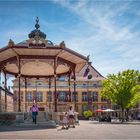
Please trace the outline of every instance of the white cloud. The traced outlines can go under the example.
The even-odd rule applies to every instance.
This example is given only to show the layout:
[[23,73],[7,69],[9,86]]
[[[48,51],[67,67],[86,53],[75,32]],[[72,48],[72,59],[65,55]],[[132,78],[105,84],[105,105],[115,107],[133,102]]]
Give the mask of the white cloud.
[[[67,0],[54,0],[55,3],[60,5],[64,7],[80,19],[83,22],[79,23],[79,22],[71,28],[64,26],[68,22],[63,19],[64,21],[60,23],[55,22],[51,23],[44,19],[40,19],[40,23],[42,24],[41,28],[45,29],[44,32],[48,33],[48,29],[50,32],[49,39],[53,41],[53,40],[60,41],[64,40],[69,48],[74,50],[86,56],[90,54],[90,59],[94,67],[105,76],[108,73],[115,73],[123,69],[129,69],[127,68],[136,69],[140,69],[140,38],[139,17],[140,10],[134,6],[137,6],[131,2],[124,2],[118,1],[112,2],[80,0],[71,2]],[[33,27],[29,28],[26,23],[24,26],[22,22],[21,22],[16,24],[14,28],[9,29],[5,32],[1,32],[2,36],[1,38],[0,47],[5,46],[10,38],[17,43],[23,40],[28,38],[27,36],[30,30],[35,28]],[[32,20],[33,11],[25,20]],[[130,13],[134,16],[131,17],[127,16],[128,13]],[[11,21],[7,20],[9,22],[4,24],[8,25]],[[22,27],[27,26],[27,28],[23,30]],[[54,33],[55,27],[58,31]],[[23,14],[23,21],[25,18]],[[18,19],[15,20],[18,21]]]
[[[72,38],[72,37],[67,40],[68,46],[72,46],[75,50],[85,55],[91,54],[91,61],[93,62],[93,66],[97,66],[97,69],[105,75],[108,73],[115,73],[122,70],[127,69],[139,69],[140,71],[140,63],[139,65],[140,58],[139,53],[140,55],[140,31],[139,29],[134,31],[131,29],[135,28],[138,18],[133,19],[133,21],[130,20],[130,22],[126,23],[126,19],[130,18],[125,15],[126,13],[131,11],[131,13],[138,15],[139,11],[137,11],[132,7],[131,6],[131,2],[120,3],[118,2],[116,6],[115,4],[117,3],[106,3],[96,4],[93,2],[84,0],[82,1],[78,1],[74,2],[74,4],[68,1],[54,1],[56,2],[62,6],[67,8],[72,12],[73,12],[82,18],[86,22],[87,22],[90,27],[92,32],[90,36],[87,36],[81,37],[81,35],[83,31],[82,30],[86,30],[86,27],[81,30],[75,30],[73,31],[73,35],[75,31],[77,35]],[[125,26],[121,26],[122,24],[123,22]],[[77,32],[79,32],[79,36],[78,37]],[[94,31],[92,31],[93,29],[94,27]]]
[[1,39],[0,46],[1,47],[3,47],[7,45],[9,41],[9,39],[11,39],[16,43],[14,44],[21,42],[19,41],[23,41],[25,38],[25,40],[29,37],[27,36],[29,32],[27,30],[23,30],[22,28],[20,29],[12,29],[8,30],[5,32],[1,32],[2,36],[3,39]]

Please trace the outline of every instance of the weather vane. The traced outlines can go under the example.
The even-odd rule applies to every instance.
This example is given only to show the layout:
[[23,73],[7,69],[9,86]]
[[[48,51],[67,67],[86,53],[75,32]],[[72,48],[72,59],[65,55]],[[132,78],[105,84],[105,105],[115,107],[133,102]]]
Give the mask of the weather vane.
[[40,25],[38,24],[39,22],[39,18],[37,16],[36,21],[35,28],[38,29],[39,29]]

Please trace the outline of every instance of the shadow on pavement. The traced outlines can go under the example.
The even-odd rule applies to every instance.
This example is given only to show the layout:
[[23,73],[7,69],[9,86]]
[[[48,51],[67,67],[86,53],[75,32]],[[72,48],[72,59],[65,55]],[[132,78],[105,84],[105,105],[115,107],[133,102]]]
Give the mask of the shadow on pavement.
[[0,132],[9,131],[24,131],[28,130],[26,131],[31,130],[35,130],[48,129],[56,129],[57,127],[56,128],[52,127],[44,126],[37,125],[31,126],[18,126],[6,125],[8,126],[1,125],[0,128]]

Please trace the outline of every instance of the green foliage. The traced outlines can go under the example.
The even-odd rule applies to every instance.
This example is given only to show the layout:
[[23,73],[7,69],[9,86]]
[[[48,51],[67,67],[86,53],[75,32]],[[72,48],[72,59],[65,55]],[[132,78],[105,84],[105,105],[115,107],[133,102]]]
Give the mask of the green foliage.
[[138,94],[138,87],[139,75],[140,75],[138,71],[132,70],[125,70],[127,71],[120,72],[116,75],[114,74],[110,74],[108,75],[106,80],[103,81],[103,88],[101,93],[103,97],[107,98],[105,99],[110,99],[113,103],[119,105],[123,111],[124,109],[134,105],[136,102],[140,101],[136,99],[140,98],[140,94]]
[[89,110],[88,111],[84,111],[83,114],[85,118],[87,118],[92,117],[93,113]]
[[140,82],[140,73],[138,77],[138,82]]
[[132,91],[134,94],[134,96],[130,103],[128,104],[128,108],[134,107],[138,104],[140,103],[140,85],[136,85],[132,90]]

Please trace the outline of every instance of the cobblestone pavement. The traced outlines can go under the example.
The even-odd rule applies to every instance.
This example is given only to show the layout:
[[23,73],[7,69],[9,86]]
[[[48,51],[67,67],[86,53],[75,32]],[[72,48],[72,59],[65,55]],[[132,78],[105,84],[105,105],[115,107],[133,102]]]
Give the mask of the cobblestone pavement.
[[91,140],[98,139],[104,139],[109,140],[113,139],[113,140],[117,139],[121,140],[122,139],[136,140],[140,140],[140,124],[106,124],[96,123],[96,124],[91,121],[80,121],[80,125],[76,125],[76,128],[70,128],[67,130],[63,129],[62,130],[60,126],[56,128],[52,129],[47,128],[44,126],[39,126],[35,125],[31,127],[26,127],[4,126],[0,126],[0,139],[24,139],[62,139],[72,139],[70,140],[77,139],[93,139]]

